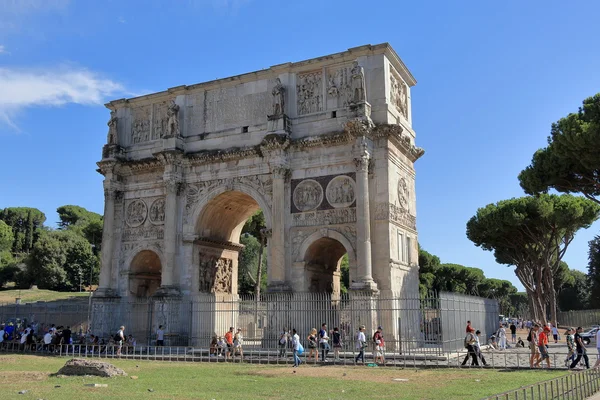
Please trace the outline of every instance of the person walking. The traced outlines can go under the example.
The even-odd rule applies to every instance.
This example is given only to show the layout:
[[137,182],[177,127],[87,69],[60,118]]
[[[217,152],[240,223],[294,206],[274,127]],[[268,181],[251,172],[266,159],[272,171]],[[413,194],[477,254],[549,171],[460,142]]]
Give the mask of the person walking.
[[575,358],[576,351],[575,347],[574,336],[575,329],[571,327],[568,327],[566,333],[566,340],[568,351],[568,353],[564,363],[564,364],[567,368],[572,362]]
[[241,328],[238,328],[236,333],[234,336],[234,356],[239,353],[240,357],[240,360],[243,360],[243,346],[242,348],[243,342],[243,337]]
[[543,331],[539,333],[538,338],[538,346],[540,354],[540,358],[538,360],[534,365],[534,367],[538,367],[543,360],[546,360],[548,369],[551,367],[549,354],[548,353],[548,342],[549,344],[548,336],[552,330],[545,324]]
[[554,339],[555,343],[558,343],[559,337],[559,333],[558,329],[556,325],[552,325],[551,331]]
[[578,364],[583,357],[585,364],[586,368],[588,369],[590,368],[589,363],[589,359],[586,350],[586,348],[583,342],[581,335],[580,335],[583,330],[583,327],[578,327],[575,334],[574,339],[576,346],[577,356],[574,360],[569,367],[569,369],[574,369]]
[[379,359],[381,364],[385,364],[384,354],[385,344],[382,332],[382,327],[380,325],[373,336],[374,346],[374,362],[377,363]]
[[594,366],[594,368],[596,368],[600,367],[600,328],[596,333],[596,338],[597,356],[597,360]]
[[156,339],[156,346],[159,347],[164,346],[164,332],[162,324],[161,326],[160,324],[156,332],[157,341]]
[[534,364],[539,358],[539,349],[537,344],[538,342],[538,335],[539,325],[535,323],[530,330],[527,339],[529,343],[529,347],[531,352],[530,359],[530,368],[534,368]]
[[226,361],[227,360],[231,358],[234,352],[234,348],[233,337],[234,327],[230,327],[229,331],[224,335],[225,337],[226,344],[227,348],[225,356]]
[[298,334],[297,333],[296,329],[292,329],[292,336],[291,340],[293,349],[294,365],[294,367],[298,367],[302,362],[298,354],[300,346],[300,339]]
[[475,342],[474,347],[474,348],[476,352],[477,358],[481,360],[483,365],[483,366],[487,366],[487,363],[481,351],[480,339],[479,336],[481,333],[480,329],[479,331],[478,329],[475,333],[476,344]]
[[328,332],[327,331],[327,324],[323,323],[320,331],[319,332],[319,345],[322,351],[322,362],[327,362],[327,356],[330,349]]
[[117,333],[114,338],[115,343],[117,346],[117,350],[116,354],[117,356],[121,356],[121,352],[123,344],[125,340],[124,329],[125,331],[125,326],[120,326],[120,327]]
[[336,361],[340,361],[339,353],[342,346],[341,335],[338,327],[334,327],[332,334],[332,344],[334,352],[334,360]]
[[474,329],[469,325],[468,331],[465,337],[464,342],[464,346],[467,350],[467,354],[463,361],[461,366],[465,366],[469,358],[472,358],[471,366],[478,366],[479,364],[477,358],[477,353],[474,347],[476,343],[476,338],[474,334]]
[[365,327],[364,325],[360,325],[356,337],[356,349],[358,350],[358,354],[355,359],[355,363],[357,363],[360,358],[363,364],[365,363],[364,356],[364,351],[367,345],[366,342],[366,338],[364,333]]
[[307,337],[309,352],[309,353],[307,357],[307,361],[309,360],[312,355],[316,363],[317,362],[318,362],[319,355],[317,343],[317,332],[316,328],[313,328]]
[[511,337],[512,343],[516,343],[516,339],[517,337],[516,335],[517,327],[514,322],[510,324]]
[[280,334],[278,345],[279,349],[278,353],[278,357],[285,357],[286,355],[286,350],[288,343],[288,332],[286,328],[283,328],[282,332]]

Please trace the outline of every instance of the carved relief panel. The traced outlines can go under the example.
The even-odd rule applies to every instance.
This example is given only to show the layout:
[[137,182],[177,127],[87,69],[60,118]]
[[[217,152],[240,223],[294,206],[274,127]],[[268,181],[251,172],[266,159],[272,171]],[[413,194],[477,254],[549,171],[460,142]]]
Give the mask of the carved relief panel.
[[334,69],[327,71],[327,88],[328,106],[334,108],[346,107],[351,104],[353,99],[351,66],[345,66],[336,70]]
[[390,100],[398,112],[399,111],[407,120],[408,116],[408,87],[393,68],[390,65]]
[[153,140],[158,139],[164,136],[167,130],[168,115],[167,117],[168,103],[165,101],[159,103],[153,104],[153,127],[152,138]]
[[323,111],[322,75],[322,71],[302,74],[297,75],[297,105],[298,115],[303,115]]
[[150,126],[151,110],[149,105],[138,107],[132,109],[132,124],[131,128],[132,134],[132,143],[134,144],[146,142],[151,140],[150,131]]
[[293,200],[294,204],[299,211],[309,211],[318,208],[322,202],[323,198],[323,189],[319,183],[311,179],[307,179],[299,183],[294,190],[293,195]]
[[355,202],[355,183],[353,179],[345,175],[339,176],[332,179],[327,186],[326,193],[327,199],[330,205],[331,205],[335,208],[343,208],[348,207]]
[[160,198],[153,201],[150,207],[149,212],[149,218],[150,222],[156,225],[160,225],[164,224],[165,216],[165,198]]
[[232,293],[233,263],[231,259],[215,257],[205,257],[201,257],[199,268],[199,291],[207,293]]

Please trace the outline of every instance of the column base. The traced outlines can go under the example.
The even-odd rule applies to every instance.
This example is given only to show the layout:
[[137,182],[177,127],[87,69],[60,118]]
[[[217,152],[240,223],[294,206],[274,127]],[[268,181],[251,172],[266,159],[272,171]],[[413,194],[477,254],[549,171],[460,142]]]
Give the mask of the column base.
[[162,297],[179,297],[181,296],[181,292],[178,286],[160,286],[157,290],[152,296],[153,298]]
[[350,286],[350,289],[356,291],[378,292],[379,292],[377,285],[373,280],[363,280],[365,281],[356,282],[352,282]]

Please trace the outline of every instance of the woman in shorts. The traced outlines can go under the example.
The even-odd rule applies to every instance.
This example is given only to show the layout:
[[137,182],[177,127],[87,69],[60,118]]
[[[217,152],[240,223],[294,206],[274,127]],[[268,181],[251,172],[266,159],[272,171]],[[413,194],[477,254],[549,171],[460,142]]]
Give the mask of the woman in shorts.
[[307,337],[308,343],[309,353],[307,357],[307,361],[309,360],[311,356],[313,356],[315,361],[318,361],[318,355],[317,336],[317,332],[316,328],[313,328]]

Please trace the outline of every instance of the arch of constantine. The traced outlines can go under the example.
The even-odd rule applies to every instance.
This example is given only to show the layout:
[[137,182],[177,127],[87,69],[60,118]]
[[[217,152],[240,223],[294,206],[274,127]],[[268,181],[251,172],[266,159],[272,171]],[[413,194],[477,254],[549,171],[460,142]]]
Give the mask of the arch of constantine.
[[169,313],[171,325],[186,325],[175,300],[192,301],[209,297],[234,300],[238,292],[238,258],[241,250],[240,235],[244,222],[258,210],[262,210],[266,220],[268,292],[302,293],[312,292],[337,294],[340,290],[340,260],[348,254],[351,292],[374,297],[418,296],[418,261],[414,163],[424,152],[415,145],[415,134],[411,127],[410,89],[417,82],[389,44],[363,46],[319,58],[273,66],[263,70],[199,84],[177,87],[140,97],[113,101],[105,105],[111,110],[108,138],[97,167],[104,178],[105,207],[100,284],[94,298],[94,325],[105,326],[105,314],[131,315],[123,309],[139,300],[152,299],[159,313]]

